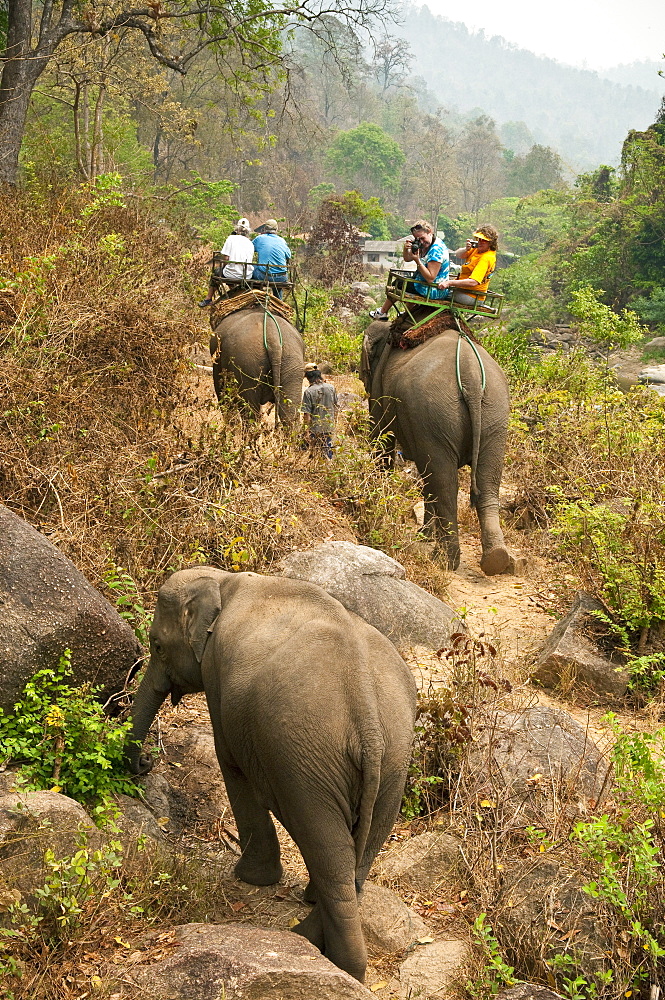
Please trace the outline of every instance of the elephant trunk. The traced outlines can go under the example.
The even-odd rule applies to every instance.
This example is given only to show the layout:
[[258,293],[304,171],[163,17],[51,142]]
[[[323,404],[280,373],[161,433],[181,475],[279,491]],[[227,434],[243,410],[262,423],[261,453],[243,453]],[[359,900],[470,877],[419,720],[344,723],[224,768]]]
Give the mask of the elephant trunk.
[[150,667],[141,683],[134,699],[132,714],[132,727],[126,752],[126,758],[129,769],[134,775],[150,769],[141,759],[141,748],[153,721],[160,707],[168,694],[168,690],[160,691],[156,690],[151,682]]

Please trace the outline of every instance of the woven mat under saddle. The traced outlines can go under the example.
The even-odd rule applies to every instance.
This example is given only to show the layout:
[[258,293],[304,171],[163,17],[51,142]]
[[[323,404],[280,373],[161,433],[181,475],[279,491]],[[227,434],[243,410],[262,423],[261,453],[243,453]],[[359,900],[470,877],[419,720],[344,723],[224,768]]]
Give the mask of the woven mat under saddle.
[[215,329],[222,319],[235,312],[245,309],[257,307],[265,309],[267,307],[268,311],[288,321],[292,321],[294,312],[292,307],[275,296],[271,294],[266,297],[265,292],[248,291],[228,298],[215,300],[211,308],[210,317],[211,328]]
[[471,339],[478,343],[477,339],[467,324],[462,320],[457,321],[450,310],[446,310],[438,314],[431,320],[413,330],[409,327],[405,327],[405,323],[392,324],[391,337],[392,347],[404,350],[414,348],[447,330],[458,330],[464,333]]

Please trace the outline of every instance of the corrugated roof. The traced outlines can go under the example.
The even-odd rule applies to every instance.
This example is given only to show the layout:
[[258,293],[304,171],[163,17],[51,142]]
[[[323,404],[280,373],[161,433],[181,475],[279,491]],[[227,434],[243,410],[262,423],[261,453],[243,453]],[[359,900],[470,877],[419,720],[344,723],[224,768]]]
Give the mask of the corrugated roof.
[[393,241],[376,241],[366,240],[363,246],[363,251],[366,252],[395,254],[396,249],[396,243]]

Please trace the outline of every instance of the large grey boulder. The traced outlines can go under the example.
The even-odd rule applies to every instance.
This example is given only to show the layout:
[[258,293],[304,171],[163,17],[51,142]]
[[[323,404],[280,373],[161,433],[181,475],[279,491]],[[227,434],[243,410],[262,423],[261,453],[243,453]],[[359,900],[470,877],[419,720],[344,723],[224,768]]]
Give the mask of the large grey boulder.
[[100,848],[106,839],[86,811],[79,803],[65,795],[49,791],[21,792],[9,791],[0,800],[0,887],[15,888],[26,898],[44,884],[46,869],[43,856],[48,848],[58,860],[73,855],[80,845],[82,835],[91,849]]
[[451,608],[415,584],[406,580],[404,568],[396,561],[379,550],[345,541],[329,541],[305,551],[291,553],[280,564],[281,575],[315,583],[390,639],[396,647],[403,649],[416,644],[437,650],[447,643],[453,631],[460,630],[460,622]]
[[630,674],[626,669],[606,657],[588,634],[588,624],[594,621],[594,612],[605,612],[604,605],[590,595],[580,592],[576,596],[568,615],[559,621],[546,641],[538,657],[536,667],[531,676],[545,687],[556,687],[563,679],[577,681],[588,687],[596,694],[620,697],[626,693]]
[[594,973],[601,972],[606,968],[614,946],[611,935],[604,924],[602,908],[583,888],[586,880],[555,859],[543,860],[536,858],[520,865],[510,873],[492,918],[492,925],[504,952],[518,973],[545,979],[551,972],[554,955],[573,952],[575,960],[574,970],[566,971],[565,975],[574,978],[575,972],[591,979]]
[[324,958],[317,949],[304,938],[291,932],[234,924],[222,925],[195,923],[175,928],[175,947],[163,958],[139,968],[125,967],[122,979],[123,995],[135,996],[136,988],[152,1000],[263,1000],[269,997],[292,1000],[310,997],[320,1000],[353,1000],[371,995],[361,984]]
[[463,967],[469,956],[468,942],[455,938],[435,941],[419,946],[412,951],[400,968],[399,976],[402,995],[406,998],[421,997],[439,997],[459,979]]
[[55,665],[66,648],[71,649],[74,684],[89,681],[100,687],[104,696],[121,689],[126,677],[142,653],[132,630],[116,611],[89,583],[70,561],[46,538],[7,508],[0,506],[0,708],[10,709],[18,698],[26,682],[37,670]]
[[397,880],[406,887],[434,897],[442,887],[448,885],[457,873],[461,859],[460,852],[461,840],[445,832],[426,831],[381,853],[374,866],[374,871],[383,879],[393,882]]
[[519,983],[514,986],[501,990],[496,995],[496,1000],[564,1000],[561,996],[550,989],[541,985],[526,983]]
[[384,953],[393,953],[402,952],[417,941],[429,935],[428,927],[420,917],[413,911],[394,893],[390,889],[367,881],[364,886],[359,906],[362,928],[367,945],[377,951]]
[[660,364],[647,367],[641,370],[639,374],[639,380],[641,383],[652,384],[661,384],[665,383],[665,364]]
[[565,711],[542,706],[536,706],[521,711],[496,713],[488,718],[484,725],[477,727],[464,764],[460,781],[463,794],[476,801],[480,810],[492,810],[496,823],[503,828],[536,822],[540,827],[564,813],[571,818],[585,815],[602,800],[609,786],[609,765],[590,737],[588,731]]

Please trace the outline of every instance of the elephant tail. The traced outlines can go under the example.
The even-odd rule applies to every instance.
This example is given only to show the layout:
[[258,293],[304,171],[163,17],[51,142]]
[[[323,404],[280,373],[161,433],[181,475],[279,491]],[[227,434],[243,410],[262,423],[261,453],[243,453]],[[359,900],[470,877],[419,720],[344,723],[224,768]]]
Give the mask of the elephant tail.
[[282,406],[282,396],[281,373],[283,350],[283,341],[282,332],[277,317],[265,309],[264,314],[264,344],[271,366],[272,385],[275,404],[275,424],[279,423]]
[[380,787],[383,747],[377,744],[376,739],[369,739],[363,742],[361,767],[362,775],[361,795],[357,822],[354,832],[354,836],[356,856],[356,866],[360,867],[366,849],[373,818],[374,810]]

